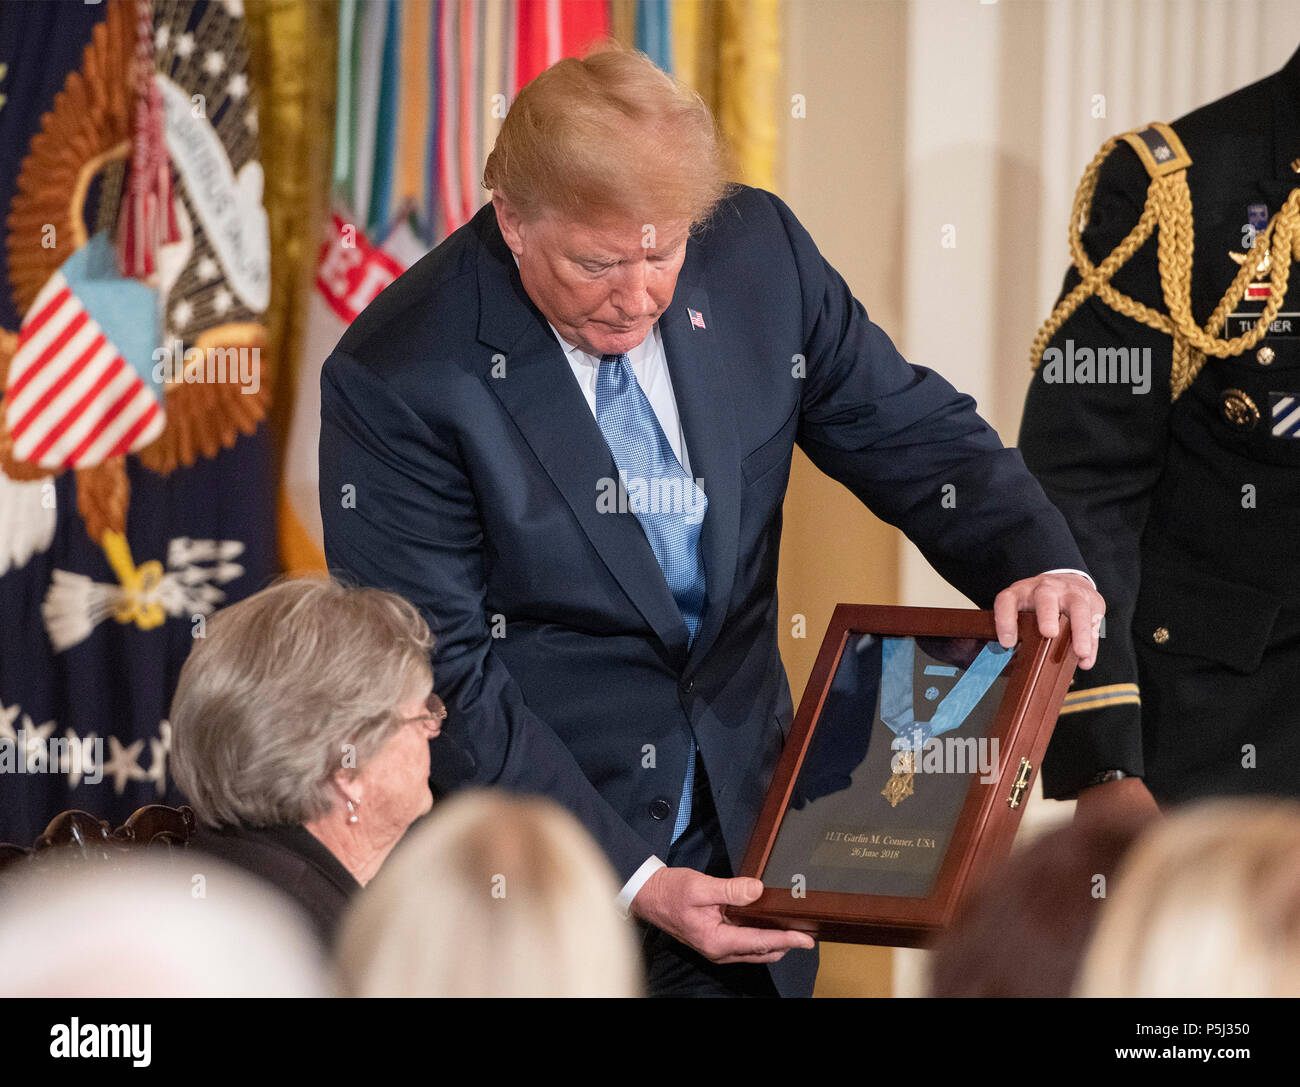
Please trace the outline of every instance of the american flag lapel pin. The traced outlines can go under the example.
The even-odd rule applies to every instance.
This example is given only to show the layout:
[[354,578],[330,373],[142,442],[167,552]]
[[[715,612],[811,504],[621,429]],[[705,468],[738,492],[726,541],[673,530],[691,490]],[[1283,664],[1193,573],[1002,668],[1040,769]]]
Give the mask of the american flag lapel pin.
[[703,330],[707,330],[702,312],[688,307],[688,312],[692,327]]

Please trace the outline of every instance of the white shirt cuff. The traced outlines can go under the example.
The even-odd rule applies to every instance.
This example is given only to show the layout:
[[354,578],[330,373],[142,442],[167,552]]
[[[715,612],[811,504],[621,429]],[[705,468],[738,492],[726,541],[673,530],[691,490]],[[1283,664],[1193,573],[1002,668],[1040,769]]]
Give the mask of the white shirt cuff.
[[1042,574],[1052,574],[1067,573],[1076,574],[1087,579],[1096,591],[1097,586],[1093,578],[1084,571],[1070,568],[1060,568],[1046,571]]
[[623,917],[629,917],[631,904],[636,895],[653,874],[663,868],[667,867],[665,863],[656,856],[650,856],[636,871],[623,887],[616,901],[618,907]]

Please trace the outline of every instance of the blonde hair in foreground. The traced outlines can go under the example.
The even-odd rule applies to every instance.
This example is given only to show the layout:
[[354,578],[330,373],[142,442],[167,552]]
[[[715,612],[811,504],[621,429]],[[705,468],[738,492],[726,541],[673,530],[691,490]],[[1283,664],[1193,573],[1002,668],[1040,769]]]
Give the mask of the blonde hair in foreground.
[[354,996],[521,997],[628,997],[641,995],[642,967],[633,924],[620,916],[615,905],[618,888],[613,871],[584,828],[568,812],[550,801],[483,790],[464,793],[436,806],[433,814],[410,832],[351,909],[340,935],[338,955],[344,990]]
[[630,218],[638,222],[704,222],[729,189],[727,153],[709,109],[699,96],[657,67],[645,54],[610,46],[581,59],[567,58],[546,69],[520,91],[507,114],[484,170],[483,187],[502,194],[529,221],[551,212],[586,221],[603,215]]
[[1251,800],[1206,801],[1181,810],[1155,825],[1136,845],[1117,875],[1116,888],[1104,911],[1082,968],[1076,996],[1195,997],[1300,996],[1300,805],[1290,800]]

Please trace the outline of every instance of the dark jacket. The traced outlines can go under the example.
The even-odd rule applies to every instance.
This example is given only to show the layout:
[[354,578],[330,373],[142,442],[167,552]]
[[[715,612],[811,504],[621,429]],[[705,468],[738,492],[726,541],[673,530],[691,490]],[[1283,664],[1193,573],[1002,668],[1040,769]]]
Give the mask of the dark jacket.
[[297,903],[309,917],[326,947],[332,947],[338,926],[352,898],[361,885],[323,843],[302,826],[278,826],[262,828],[224,828],[218,831],[203,827],[190,842],[191,851],[216,857],[265,881]]
[[[1068,531],[1014,450],[1005,449],[969,399],[932,371],[910,366],[868,316],[786,206],[770,193],[743,187],[688,244],[673,300],[659,323],[692,468],[709,500],[701,535],[708,594],[700,628],[690,650],[685,624],[635,514],[600,512],[601,482],[618,476],[611,454],[551,329],[525,292],[490,205],[391,285],[355,320],[323,368],[320,483],[326,552],[331,568],[360,582],[396,591],[423,609],[437,637],[433,670],[450,716],[433,754],[447,769],[462,750],[472,755],[470,780],[553,796],[577,814],[626,881],[651,854],[666,857],[692,732],[706,767],[727,856],[738,867],[792,719],[792,703],[778,647],[777,573],[782,509],[795,444],[881,516],[906,531],[942,574],[983,606],[1016,579],[1083,563]],[[812,991],[812,953],[791,953],[771,972],[784,993]],[[959,508],[943,500],[951,483]]]

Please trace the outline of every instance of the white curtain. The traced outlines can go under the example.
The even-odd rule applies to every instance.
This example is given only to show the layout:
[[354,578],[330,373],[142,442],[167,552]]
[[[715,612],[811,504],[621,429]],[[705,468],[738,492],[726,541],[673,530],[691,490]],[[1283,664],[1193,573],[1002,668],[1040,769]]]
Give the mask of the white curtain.
[[[909,360],[933,366],[979,401],[982,411],[1009,444],[1015,441],[1028,376],[1027,345],[1056,298],[1068,262],[1067,233],[1069,209],[1081,172],[1108,136],[1158,120],[1169,121],[1279,69],[1300,44],[1300,2],[1287,0],[915,0],[907,5],[905,115],[905,283],[900,344]],[[904,604],[961,605],[965,600],[938,578],[915,549],[905,543],[899,596]]]

